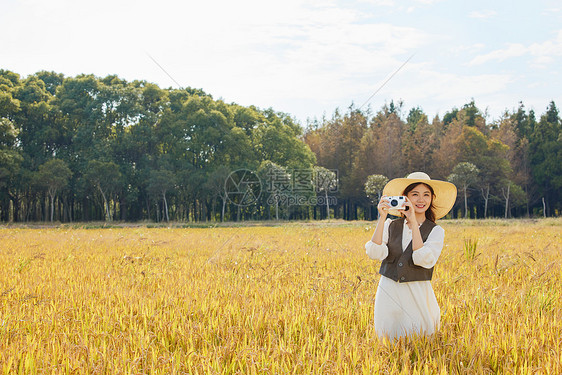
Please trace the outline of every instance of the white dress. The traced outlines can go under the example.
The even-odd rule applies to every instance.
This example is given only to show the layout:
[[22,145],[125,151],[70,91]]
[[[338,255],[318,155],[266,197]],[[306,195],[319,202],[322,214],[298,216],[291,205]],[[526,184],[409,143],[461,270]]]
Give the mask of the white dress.
[[[374,318],[375,330],[378,336],[392,339],[407,335],[412,332],[430,335],[439,330],[440,318],[440,310],[430,281],[417,281],[400,283],[381,275],[375,298]],[[443,247],[444,237],[444,229],[437,225],[431,231],[423,247],[413,252],[412,258],[414,264],[429,269],[435,265]],[[378,245],[371,241],[367,242],[365,246],[367,255],[372,259],[382,261],[388,256],[388,230],[391,219],[387,219],[384,224],[382,244]],[[402,251],[408,246],[412,239],[412,232],[404,219],[404,225],[402,239]]]

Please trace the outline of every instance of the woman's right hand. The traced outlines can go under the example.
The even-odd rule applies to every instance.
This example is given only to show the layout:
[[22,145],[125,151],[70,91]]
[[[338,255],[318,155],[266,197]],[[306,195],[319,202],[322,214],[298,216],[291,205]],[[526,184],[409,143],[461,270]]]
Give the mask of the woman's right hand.
[[388,196],[382,196],[377,206],[378,211],[380,216],[381,217],[385,218],[388,214],[388,211],[390,207],[387,199],[385,198]]

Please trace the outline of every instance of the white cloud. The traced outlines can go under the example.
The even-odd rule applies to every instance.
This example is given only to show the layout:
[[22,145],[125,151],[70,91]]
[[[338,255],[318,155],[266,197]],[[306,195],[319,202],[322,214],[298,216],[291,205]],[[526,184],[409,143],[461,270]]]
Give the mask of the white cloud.
[[435,4],[444,0],[415,0],[413,1],[421,4],[430,5]]
[[372,4],[376,6],[381,6],[394,7],[396,4],[395,0],[358,0],[363,3],[367,3]]
[[469,62],[469,65],[480,65],[492,61],[496,61],[501,62],[511,58],[529,55],[532,57],[531,64],[534,67],[543,68],[554,61],[556,57],[562,56],[562,30],[557,31],[556,38],[539,43],[533,43],[528,46],[518,43],[508,44],[506,48],[496,50],[482,55],[478,55]]
[[554,61],[554,58],[562,56],[562,30],[559,30],[555,38],[551,40],[546,41],[542,43],[535,43],[531,44],[528,48],[529,53],[534,57],[533,66],[543,68],[547,65]]
[[[415,79],[409,78],[410,82],[416,83],[402,86],[400,94],[403,98],[407,96],[409,101],[414,102],[431,101],[464,103],[467,98],[476,97],[502,92],[513,79],[512,75],[502,74],[483,74],[465,75],[450,73],[445,73],[433,70],[421,70],[414,73]],[[403,79],[408,80],[405,76]]]
[[451,48],[451,52],[456,55],[466,54],[467,53],[471,54],[483,49],[486,46],[482,43],[473,43],[475,44],[467,45],[463,45],[455,46]]
[[469,13],[469,17],[471,18],[484,19],[488,19],[493,17],[497,15],[497,12],[493,10],[484,10],[482,11],[473,11]]
[[470,61],[468,65],[478,65],[483,64],[489,61],[500,61],[500,62],[513,57],[517,57],[525,55],[529,49],[521,44],[508,44],[507,48],[493,51],[487,54],[477,56]]
[[560,8],[546,8],[548,9],[544,9],[541,14],[544,16],[548,16],[553,14],[554,13],[559,13],[562,9]]

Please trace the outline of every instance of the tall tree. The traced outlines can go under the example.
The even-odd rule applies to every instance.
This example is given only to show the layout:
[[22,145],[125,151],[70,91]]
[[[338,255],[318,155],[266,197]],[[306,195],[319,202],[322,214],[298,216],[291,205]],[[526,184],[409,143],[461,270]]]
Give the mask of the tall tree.
[[535,127],[531,136],[529,147],[530,149],[532,173],[539,186],[539,192],[545,197],[546,203],[547,215],[551,215],[555,204],[559,204],[560,192],[562,189],[562,128],[558,110],[554,102],[551,102],[546,112]]
[[205,183],[204,187],[208,190],[213,200],[220,198],[222,202],[221,203],[221,222],[225,221],[225,213],[226,205],[228,197],[228,193],[225,187],[226,181],[229,175],[232,171],[228,167],[224,166],[221,166],[215,170],[216,171],[211,172]]
[[17,168],[17,166],[22,160],[21,156],[17,150],[16,146],[19,130],[14,127],[12,122],[6,118],[0,118],[0,187],[5,186],[8,182],[3,178],[7,178],[10,174],[14,173]]
[[432,162],[432,154],[437,145],[433,124],[429,124],[427,116],[418,108],[410,110],[410,115],[408,116],[407,129],[405,132],[403,140],[403,149],[404,161],[407,171],[427,171]]
[[[368,176],[367,181],[365,184],[365,191],[370,200],[376,205],[378,205],[378,201],[380,200],[384,186],[388,183],[388,179],[383,175],[375,175],[377,174]],[[378,209],[377,212],[378,214]]]
[[464,206],[465,210],[464,217],[467,218],[468,214],[467,195],[468,187],[475,183],[477,180],[479,171],[477,167],[473,164],[468,162],[463,162],[458,164],[454,167],[452,172],[447,179],[450,182],[454,184],[463,192],[464,198]]
[[84,174],[84,179],[90,183],[93,188],[101,195],[106,221],[112,221],[113,218],[111,212],[109,204],[113,194],[121,187],[121,174],[118,165],[113,162],[106,162],[97,160],[93,160],[88,163],[87,171]]
[[164,211],[164,216],[166,221],[169,222],[169,215],[168,204],[167,200],[166,195],[169,191],[175,188],[175,175],[169,170],[163,169],[158,170],[152,170],[150,173],[150,177],[148,185],[148,191],[152,194],[157,197],[161,197],[162,199]]
[[52,223],[54,216],[54,203],[57,193],[67,186],[70,178],[72,176],[72,172],[63,160],[57,159],[51,159],[40,166],[36,176],[37,178],[38,185],[42,186],[47,189],[48,194],[50,198],[50,220]]
[[[263,184],[264,196],[267,205],[275,204],[275,216],[276,220],[279,220],[279,203],[287,200],[291,192],[291,176],[287,169],[273,162],[266,160],[260,166],[258,170],[258,175]],[[238,213],[240,210],[240,206],[238,206]],[[267,207],[267,211],[271,208]]]
[[330,220],[330,206],[329,201],[330,201],[328,193],[337,191],[338,182],[338,178],[335,172],[327,169],[323,167],[316,166],[314,169],[314,184],[317,192],[324,194],[324,198],[326,206],[326,218]]
[[374,129],[377,136],[376,148],[382,163],[382,169],[378,172],[390,178],[403,177],[407,172],[404,163],[402,153],[403,140],[405,124],[395,113],[383,107],[371,121],[370,126]]
[[446,179],[456,165],[462,161],[459,144],[461,142],[464,126],[461,121],[455,119],[447,125],[442,136],[439,140],[439,144],[433,154],[433,161],[430,175],[434,178],[439,179]]

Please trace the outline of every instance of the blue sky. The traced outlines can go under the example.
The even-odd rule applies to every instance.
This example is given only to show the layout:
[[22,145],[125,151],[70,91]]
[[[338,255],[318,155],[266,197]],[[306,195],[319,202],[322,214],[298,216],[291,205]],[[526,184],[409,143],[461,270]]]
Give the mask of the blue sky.
[[361,106],[381,84],[409,58],[414,56],[368,103],[374,111],[392,100],[403,101],[405,114],[410,108],[419,106],[432,118],[474,100],[480,109],[487,112],[489,121],[497,120],[506,110],[514,110],[520,101],[542,115],[551,99],[562,106],[562,80],[559,70],[562,60],[562,4],[556,1],[458,1],[446,0],[268,1],[260,0],[154,1],[0,0],[0,68],[14,71],[23,76],[42,70],[51,70],[73,76],[82,73],[90,73],[100,76],[115,74],[128,80],[141,79],[156,83],[162,87],[178,87],[146,54],[151,55],[180,85],[201,88],[217,99],[287,112],[304,124],[308,118],[330,117],[336,108],[344,110],[352,103]]

